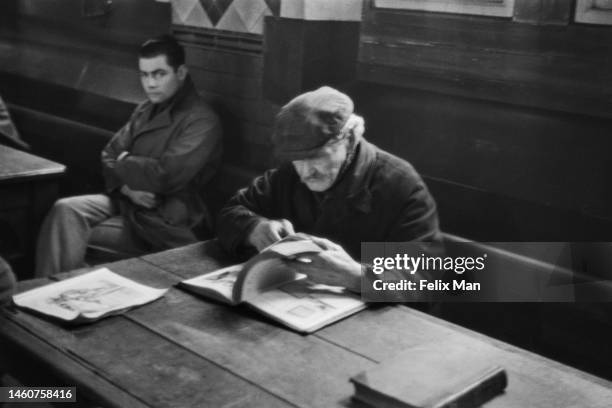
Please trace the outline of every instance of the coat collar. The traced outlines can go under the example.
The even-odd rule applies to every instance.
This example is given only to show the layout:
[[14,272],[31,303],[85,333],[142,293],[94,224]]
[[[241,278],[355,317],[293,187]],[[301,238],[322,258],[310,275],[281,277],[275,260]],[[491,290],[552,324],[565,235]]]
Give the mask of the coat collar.
[[140,116],[146,121],[143,127],[139,131],[138,133],[142,133],[170,126],[173,122],[173,115],[177,107],[182,104],[182,102],[192,97],[197,94],[193,83],[190,76],[187,76],[182,85],[176,93],[162,110],[163,111],[157,113],[152,120],[148,120],[154,108],[154,104],[147,100],[142,106],[140,110],[141,114]]
[[362,138],[356,147],[355,157],[338,184],[333,187],[328,193],[329,197],[334,201],[339,200],[346,202],[361,212],[368,213],[371,211],[371,202],[372,198],[369,186],[372,173],[371,168],[375,161],[376,157],[376,148],[371,144]]

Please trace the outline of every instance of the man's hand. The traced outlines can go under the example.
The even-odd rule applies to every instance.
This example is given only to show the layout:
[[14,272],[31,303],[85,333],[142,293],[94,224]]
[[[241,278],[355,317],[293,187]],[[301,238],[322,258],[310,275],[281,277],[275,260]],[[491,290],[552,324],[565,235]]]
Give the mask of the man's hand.
[[295,233],[292,223],[286,219],[272,220],[264,219],[258,223],[247,238],[247,242],[259,251],[289,235],[291,235]]
[[[352,291],[357,292],[361,292],[361,264],[353,259],[341,246],[323,238],[309,236],[309,238],[324,250],[314,255],[308,254],[297,258],[296,266],[299,272],[306,274],[313,281],[328,285],[337,286],[342,286]],[[313,262],[300,262],[300,259],[308,259]]]
[[121,193],[125,195],[135,204],[146,208],[151,209],[157,206],[157,199],[155,194],[150,192],[144,191],[134,190],[130,189],[127,185],[123,185],[121,189]]
[[123,151],[117,156],[116,161],[120,161],[127,157],[130,153],[127,151]]

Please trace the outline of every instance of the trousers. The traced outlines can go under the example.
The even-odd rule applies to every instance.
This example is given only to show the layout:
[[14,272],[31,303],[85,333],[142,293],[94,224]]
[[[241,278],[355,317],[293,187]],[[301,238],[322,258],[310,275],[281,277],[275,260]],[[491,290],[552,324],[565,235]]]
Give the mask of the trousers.
[[105,194],[93,194],[63,198],[55,202],[42,224],[37,241],[35,277],[44,277],[86,266],[85,259],[88,249],[107,254],[114,260],[137,256],[149,251],[149,245],[143,240],[134,234],[119,213],[119,207]]

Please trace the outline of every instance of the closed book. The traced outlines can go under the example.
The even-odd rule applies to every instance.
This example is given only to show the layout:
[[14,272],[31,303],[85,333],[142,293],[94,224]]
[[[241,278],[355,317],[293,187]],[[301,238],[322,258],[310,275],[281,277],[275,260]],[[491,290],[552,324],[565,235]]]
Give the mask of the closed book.
[[355,387],[354,398],[368,405],[378,408],[473,408],[478,407],[503,392],[507,385],[507,376],[504,369],[492,363],[477,353],[454,348],[450,345],[450,349],[427,347],[416,348],[400,353],[390,361],[386,361],[373,368],[350,378]]

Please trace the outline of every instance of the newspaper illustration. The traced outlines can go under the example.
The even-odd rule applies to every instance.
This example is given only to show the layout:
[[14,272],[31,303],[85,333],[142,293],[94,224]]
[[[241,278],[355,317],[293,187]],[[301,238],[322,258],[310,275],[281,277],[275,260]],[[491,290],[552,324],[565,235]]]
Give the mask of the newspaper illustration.
[[278,288],[264,292],[255,298],[250,300],[250,303],[263,313],[272,316],[287,325],[299,331],[313,331],[343,317],[354,313],[365,308],[365,304],[356,296],[349,296],[343,288],[316,283],[303,278],[288,283]]
[[120,313],[128,309],[153,301],[164,295],[167,289],[157,289],[138,283],[114,273],[105,267],[85,274],[28,291],[14,296],[14,303],[18,306],[68,322],[81,322],[95,320],[108,315]]

